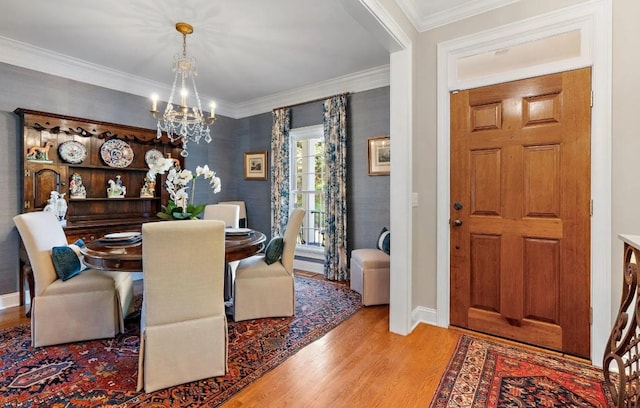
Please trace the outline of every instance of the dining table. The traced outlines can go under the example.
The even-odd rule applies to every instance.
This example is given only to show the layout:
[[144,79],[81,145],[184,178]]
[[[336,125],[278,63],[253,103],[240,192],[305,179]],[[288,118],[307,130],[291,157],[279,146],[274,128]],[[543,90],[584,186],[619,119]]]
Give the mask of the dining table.
[[[137,232],[110,234],[89,242],[80,248],[84,264],[95,269],[102,270],[128,272],[144,272],[142,258],[142,234]],[[233,290],[232,285],[233,280],[230,262],[238,261],[256,254],[264,249],[266,237],[262,232],[247,228],[226,228],[225,233],[225,262],[224,285],[224,301],[227,303],[231,302]],[[126,239],[109,239],[118,237],[130,237]]]
[[[131,232],[130,238],[116,239],[116,237],[127,237],[129,233],[110,234],[115,239],[110,239],[110,235],[88,242],[80,249],[84,264],[95,269],[112,271],[133,272],[143,272],[142,255],[142,236],[135,232]],[[243,259],[256,254],[264,248],[266,237],[262,232],[247,228],[227,229],[225,236],[225,259],[226,263]]]

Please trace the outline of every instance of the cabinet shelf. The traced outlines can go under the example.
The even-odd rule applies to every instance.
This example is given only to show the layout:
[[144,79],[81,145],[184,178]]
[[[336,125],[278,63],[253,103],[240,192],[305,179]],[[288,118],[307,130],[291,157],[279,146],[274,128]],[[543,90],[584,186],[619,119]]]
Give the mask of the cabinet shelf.
[[69,200],[72,202],[99,201],[112,201],[116,202],[123,201],[141,201],[158,200],[161,198],[157,197],[126,197],[120,198],[98,197],[91,197],[89,198],[73,198]]
[[95,165],[70,164],[69,164],[68,167],[72,169],[85,169],[106,171],[123,172],[148,172],[150,168],[130,167],[115,167]]

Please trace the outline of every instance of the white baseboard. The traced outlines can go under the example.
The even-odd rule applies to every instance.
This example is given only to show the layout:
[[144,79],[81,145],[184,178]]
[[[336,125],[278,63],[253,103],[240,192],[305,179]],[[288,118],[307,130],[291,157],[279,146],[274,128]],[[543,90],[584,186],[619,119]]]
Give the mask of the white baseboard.
[[412,322],[412,326],[411,331],[413,331],[418,324],[423,323],[438,326],[437,321],[437,314],[435,309],[418,306],[413,310],[411,314]]
[[295,259],[294,260],[294,268],[307,271],[321,274],[324,273],[324,267],[322,263],[313,262]]
[[[20,299],[19,292],[16,292],[7,294],[0,295],[0,310],[13,307],[16,307],[20,305]],[[27,305],[29,302],[28,291],[26,297]]]

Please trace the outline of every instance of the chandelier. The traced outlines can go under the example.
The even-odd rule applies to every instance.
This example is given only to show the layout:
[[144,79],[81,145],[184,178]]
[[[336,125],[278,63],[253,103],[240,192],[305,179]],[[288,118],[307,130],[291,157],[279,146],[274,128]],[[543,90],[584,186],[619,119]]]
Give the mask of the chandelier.
[[[154,118],[158,120],[157,125],[157,138],[161,138],[163,130],[172,142],[179,141],[183,144],[181,156],[188,157],[187,144],[190,140],[198,144],[203,137],[208,144],[212,140],[209,127],[215,122],[215,103],[211,101],[209,117],[205,117],[201,104],[195,81],[197,74],[196,62],[194,57],[187,57],[186,48],[186,39],[188,35],[193,33],[193,28],[189,23],[179,22],[175,26],[176,30],[183,35],[183,43],[182,54],[175,54],[173,63],[174,79],[170,95],[165,109],[161,116],[158,115],[157,106],[158,98],[157,94],[152,95],[152,105],[151,112]],[[196,105],[190,108],[187,104],[189,93],[187,86],[190,82]],[[174,96],[178,82],[180,77],[180,105],[174,108]]]

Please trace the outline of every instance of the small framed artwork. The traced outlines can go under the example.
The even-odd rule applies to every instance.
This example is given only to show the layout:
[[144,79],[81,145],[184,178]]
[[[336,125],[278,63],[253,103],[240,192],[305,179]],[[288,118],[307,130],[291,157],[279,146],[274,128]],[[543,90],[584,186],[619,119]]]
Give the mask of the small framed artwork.
[[368,138],[368,175],[390,175],[390,136],[383,136],[381,137]]
[[266,150],[265,152],[244,152],[244,180],[267,180],[267,176],[268,158]]

